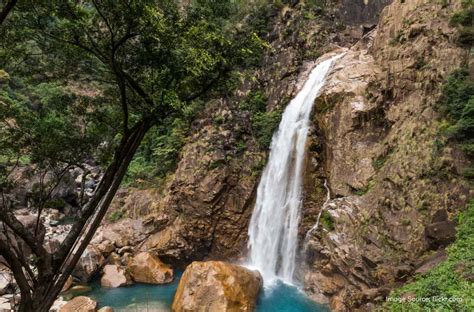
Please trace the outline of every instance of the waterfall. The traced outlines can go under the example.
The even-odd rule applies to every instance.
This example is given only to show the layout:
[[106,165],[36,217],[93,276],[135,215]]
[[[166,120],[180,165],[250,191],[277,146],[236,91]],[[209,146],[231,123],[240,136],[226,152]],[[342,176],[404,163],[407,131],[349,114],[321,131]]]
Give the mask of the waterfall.
[[278,129],[273,136],[269,158],[268,162],[263,172],[257,191],[256,203],[249,226],[249,267],[259,270],[263,277],[265,284],[270,284],[278,278],[287,283],[293,283],[296,256],[298,228],[302,198],[302,173],[304,162],[305,148],[310,122],[310,117],[313,104],[322,86],[334,60],[343,55],[338,55],[320,63],[314,68],[301,90],[285,109]]

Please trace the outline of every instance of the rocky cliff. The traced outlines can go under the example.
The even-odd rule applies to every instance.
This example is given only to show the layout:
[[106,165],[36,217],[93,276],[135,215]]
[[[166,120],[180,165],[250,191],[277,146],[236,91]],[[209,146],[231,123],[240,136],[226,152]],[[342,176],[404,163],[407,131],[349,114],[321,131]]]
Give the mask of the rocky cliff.
[[[368,309],[374,300],[384,300],[390,289],[403,282],[425,263],[439,256],[440,252],[429,258],[429,251],[443,248],[455,238],[453,217],[466,205],[467,198],[473,194],[470,185],[462,179],[461,171],[466,161],[454,145],[439,146],[440,119],[436,109],[442,84],[452,72],[468,61],[468,51],[456,45],[457,30],[449,25],[450,18],[460,7],[460,0],[443,5],[429,0],[396,1],[384,9],[377,28],[351,49],[337,63],[316,103],[315,130],[311,145],[319,147],[310,152],[306,181],[307,196],[302,232],[307,232],[322,208],[320,227],[310,233],[305,245],[308,267],[304,277],[307,291],[318,301],[328,302],[336,310]],[[328,182],[331,200],[321,207],[324,190],[322,182],[325,178]]]
[[[146,238],[136,245],[139,250],[151,251],[168,263],[185,264],[206,258],[234,260],[245,256],[248,222],[253,209],[256,188],[269,148],[259,143],[252,112],[241,105],[258,92],[269,113],[281,111],[299,88],[318,57],[326,53],[346,53],[337,63],[315,105],[314,124],[309,142],[305,178],[304,206],[300,229],[301,252],[299,278],[304,281],[305,289],[316,301],[328,303],[336,310],[369,309],[424,264],[443,258],[443,248],[454,239],[454,217],[472,194],[460,173],[467,161],[455,145],[439,146],[440,119],[436,108],[442,85],[450,73],[467,61],[468,52],[456,44],[457,30],[448,24],[451,17],[460,7],[460,1],[445,3],[421,0],[389,1],[364,1],[360,0],[313,5],[301,2],[270,6],[263,14],[264,37],[271,45],[259,70],[243,73],[236,94],[210,102],[195,122],[181,154],[177,169],[161,192],[146,190],[124,191],[116,200],[114,209],[131,210],[128,216],[143,219],[147,229]],[[430,258],[429,252],[433,250],[439,250]],[[319,217],[319,227],[313,229]]]
[[[207,257],[215,259],[234,259],[246,255],[247,227],[254,203],[256,187],[265,162],[268,147],[258,143],[258,134],[252,126],[252,113],[242,107],[242,103],[247,101],[255,93],[261,94],[268,112],[278,112],[290,101],[317,57],[326,52],[354,43],[362,35],[364,25],[370,28],[385,1],[374,1],[377,5],[364,5],[361,0],[358,6],[343,2],[325,5],[317,4],[310,5],[302,2],[268,6],[261,14],[265,28],[262,32],[263,38],[269,42],[270,46],[261,66],[254,72],[244,73],[241,85],[234,95],[209,103],[202,115],[193,125],[192,134],[182,151],[177,170],[163,193],[155,212],[152,216],[168,222],[146,241],[142,248],[156,252],[160,257],[168,261],[186,263]],[[350,15],[358,18],[352,23],[348,23]]]

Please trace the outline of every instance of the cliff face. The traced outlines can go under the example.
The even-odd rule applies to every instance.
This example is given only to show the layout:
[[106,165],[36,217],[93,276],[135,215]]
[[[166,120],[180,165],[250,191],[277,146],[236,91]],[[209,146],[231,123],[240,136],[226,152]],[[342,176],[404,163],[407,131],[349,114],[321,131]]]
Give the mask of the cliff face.
[[[202,115],[193,126],[192,134],[182,152],[178,167],[170,183],[165,189],[152,217],[167,221],[166,225],[161,227],[144,243],[143,248],[152,250],[165,260],[184,263],[203,258],[224,259],[235,259],[246,255],[247,228],[253,208],[260,173],[265,163],[267,148],[258,144],[252,125],[252,115],[241,107],[241,103],[247,100],[251,93],[257,91],[262,93],[269,112],[281,110],[295,94],[309,68],[319,55],[343,46],[349,46],[359,38],[349,30],[361,23],[354,23],[347,27],[342,20],[350,10],[357,11],[353,6],[349,11],[346,2],[318,7],[308,7],[302,2],[294,2],[286,5],[270,7],[265,13],[269,28],[262,33],[271,46],[260,68],[254,72],[245,73],[242,85],[233,96],[209,103]],[[376,16],[381,6],[367,8],[363,5],[367,16]],[[363,15],[357,21],[364,21],[369,18]],[[375,1],[380,4],[388,1]]]
[[[336,310],[366,309],[398,283],[402,282],[424,262],[428,251],[446,246],[453,237],[454,223],[450,220],[465,203],[469,194],[469,186],[459,177],[464,158],[454,146],[438,147],[439,121],[435,107],[440,94],[440,89],[447,76],[467,59],[467,52],[456,45],[456,29],[449,26],[450,17],[460,6],[460,0],[445,4],[424,0],[386,1],[340,1],[310,9],[299,2],[272,8],[265,13],[270,26],[265,37],[271,46],[260,68],[253,72],[243,73],[242,83],[234,95],[209,103],[196,122],[181,154],[178,168],[161,194],[146,191],[145,209],[133,206],[137,216],[147,215],[145,223],[155,228],[139,248],[153,251],[165,261],[184,264],[205,258],[233,260],[246,255],[247,227],[254,205],[255,193],[268,151],[258,143],[250,112],[241,107],[256,90],[263,95],[268,112],[280,111],[295,94],[319,56],[328,52],[345,54],[337,63],[315,105],[314,124],[309,142],[304,182],[305,187],[304,204],[300,228],[301,254],[298,260],[304,264],[298,274],[304,282],[306,291],[317,301],[329,303]],[[133,192],[119,199],[127,206],[133,201]],[[326,198],[325,180],[330,191],[330,200],[324,205]],[[315,231],[309,231],[315,224],[321,212],[320,225]]]
[[469,53],[456,45],[457,30],[449,26],[450,17],[460,8],[460,0],[443,5],[434,1],[408,0],[394,2],[384,10],[376,29],[348,51],[337,63],[316,103],[315,130],[311,145],[321,147],[310,152],[306,181],[306,201],[301,233],[307,232],[321,209],[321,197],[325,196],[321,181],[327,179],[332,199],[323,208],[321,226],[310,234],[305,244],[308,267],[304,278],[307,291],[317,300],[330,303],[335,310],[367,309],[370,305],[364,303],[383,299],[391,287],[402,282],[423,264],[429,250],[442,248],[454,238],[454,225],[449,216],[456,215],[459,209],[465,206],[471,187],[460,178],[463,158],[453,145],[440,148],[437,143],[440,125],[435,107],[440,95],[440,87],[449,74],[466,62]]

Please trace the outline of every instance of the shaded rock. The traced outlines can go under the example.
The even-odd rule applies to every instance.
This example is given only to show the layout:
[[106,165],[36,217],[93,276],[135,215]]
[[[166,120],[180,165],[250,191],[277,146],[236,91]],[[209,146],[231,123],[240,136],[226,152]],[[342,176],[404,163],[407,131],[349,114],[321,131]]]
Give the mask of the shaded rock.
[[73,276],[78,278],[82,282],[88,282],[93,276],[103,265],[105,261],[104,257],[99,250],[95,247],[89,245],[86,249],[82,255],[75,268],[72,274]]
[[431,270],[447,259],[447,254],[445,250],[441,249],[436,252],[436,253],[432,255],[422,262],[419,266],[415,271],[416,274],[423,274]]
[[38,230],[36,231],[37,219],[37,216],[34,214],[27,212],[28,213],[17,215],[16,214],[17,220],[21,222],[25,228],[31,232],[29,233],[35,234],[35,230],[36,232],[35,236],[41,241],[43,241],[46,231],[44,226],[42,222],[40,221],[38,225]]
[[140,252],[131,259],[128,264],[128,270],[134,281],[140,283],[159,284],[170,283],[173,279],[173,269],[167,265],[162,262],[159,258],[148,252]]
[[98,230],[91,243],[91,245],[95,246],[106,255],[114,250],[111,248],[121,248],[127,246],[134,246],[141,242],[146,236],[147,230],[145,229],[141,220],[136,220],[128,218],[124,218],[112,224],[103,224]]
[[115,248],[114,244],[110,241],[106,239],[104,241],[97,245],[97,249],[104,254],[109,254],[115,250]]
[[44,243],[44,247],[48,253],[52,254],[59,250],[60,245],[60,241],[57,239],[53,238],[48,240]]
[[440,247],[446,246],[454,241],[456,237],[456,227],[455,222],[451,221],[444,221],[440,222],[436,222],[425,227],[425,237],[431,249],[437,249]]
[[254,311],[259,291],[262,285],[262,280],[260,275],[257,271],[252,271],[240,266],[218,261],[209,261],[207,262],[194,262],[187,267],[181,279],[172,304],[172,310],[176,312],[187,311],[229,312],[246,311]]
[[93,312],[97,311],[97,302],[92,299],[88,297],[82,296],[78,296],[69,301],[59,309],[60,312]]
[[12,277],[10,273],[6,272],[0,272],[0,295],[7,293],[11,285],[12,281]]
[[124,286],[132,284],[131,278],[126,269],[121,267],[117,265],[106,265],[103,270],[103,274],[101,280],[101,286],[106,287],[112,287],[112,288]]
[[446,221],[448,221],[448,215],[446,210],[444,209],[440,209],[434,213],[432,217],[432,221],[430,222],[434,223]]

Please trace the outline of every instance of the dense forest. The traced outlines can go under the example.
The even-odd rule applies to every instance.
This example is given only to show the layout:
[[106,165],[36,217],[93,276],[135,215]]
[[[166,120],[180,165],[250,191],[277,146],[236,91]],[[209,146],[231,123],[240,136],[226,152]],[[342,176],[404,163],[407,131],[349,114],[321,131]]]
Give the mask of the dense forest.
[[17,311],[159,311],[423,311],[428,310],[465,311],[474,309],[474,71],[473,67],[474,1],[372,0],[367,1],[283,0],[89,0],[0,0],[0,306]]

